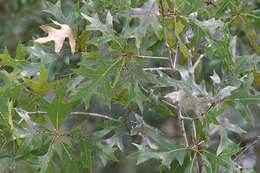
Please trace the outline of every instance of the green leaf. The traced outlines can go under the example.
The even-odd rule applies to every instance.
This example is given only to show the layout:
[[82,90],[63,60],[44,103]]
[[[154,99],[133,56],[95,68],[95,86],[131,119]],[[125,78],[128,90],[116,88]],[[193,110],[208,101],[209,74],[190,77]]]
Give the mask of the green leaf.
[[89,148],[97,152],[98,153],[101,160],[104,166],[105,165],[106,165],[109,160],[111,160],[117,162],[118,162],[118,160],[114,153],[116,149],[117,148],[112,148],[114,147],[110,145],[105,143],[101,140],[108,134],[112,132],[110,131],[113,130],[113,127],[109,126],[105,126],[103,130],[100,130],[96,132],[91,134],[91,138],[93,142],[90,146],[89,144]]
[[129,155],[128,157],[136,159],[138,164],[142,163],[148,160],[153,158],[156,159],[161,160],[161,164],[169,168],[170,168],[171,163],[174,159],[178,161],[180,165],[182,165],[186,154],[189,149],[187,148],[183,148],[175,142],[176,141],[166,139],[165,137],[159,130],[152,127],[145,123],[142,117],[137,114],[135,114],[135,115],[138,125],[136,125],[136,128],[132,129],[131,134],[131,135],[135,135],[138,134],[142,136],[143,140],[142,145],[137,144],[133,144],[137,147],[138,151]]
[[91,17],[85,14],[81,13],[81,15],[91,23],[89,26],[87,26],[86,30],[94,31],[97,30],[101,31],[103,33],[110,34],[114,33],[112,31],[112,22],[113,18],[110,13],[111,12],[108,12],[106,18],[106,23],[104,24],[101,23],[97,14],[94,15],[94,17]]
[[215,16],[217,19],[221,17],[226,10],[231,9],[232,9],[232,6],[234,9],[233,2],[229,0],[224,0],[223,4],[221,6],[217,11],[215,15]]
[[260,52],[260,47],[257,43],[257,41],[259,37],[259,35],[258,35],[253,27],[253,26],[250,21],[249,18],[243,15],[239,15],[239,23],[243,24],[243,25],[245,29],[246,34],[251,45],[256,51],[256,52]]
[[259,104],[260,102],[260,96],[259,94],[257,95],[250,95],[246,97],[239,97],[237,98],[233,97],[232,100],[235,101],[239,101],[243,104]]
[[[101,53],[102,52],[82,52],[83,55],[90,58],[95,58],[100,57]],[[85,46],[85,45],[84,44],[84,46]]]
[[194,31],[194,37],[193,35],[190,45],[191,43],[190,47],[194,47],[195,48],[194,53],[195,51],[195,55],[197,53],[200,47],[201,43],[201,39],[206,35],[204,31],[198,26],[192,22],[189,23],[190,27],[191,26],[193,33]]
[[[91,79],[91,81],[86,85],[87,84],[82,84],[78,89],[77,87],[76,92],[77,94],[75,98],[78,99],[78,98],[82,98],[84,102],[86,107],[90,106],[89,105],[92,94],[94,93],[98,86],[102,86],[103,85],[105,81],[110,79],[106,79],[110,73],[120,61],[122,59],[116,59],[107,69],[103,70],[99,70],[95,71],[96,70],[91,69],[85,65],[82,64],[80,68],[73,70],[77,73],[85,77],[90,77]],[[105,87],[105,88],[102,89],[108,89],[111,95],[111,86],[110,89]],[[108,96],[106,102],[106,103],[110,103],[110,101],[109,100],[113,98],[108,99]],[[109,84],[108,83],[104,85],[108,85],[106,86],[109,87]]]
[[0,54],[0,59],[1,59],[0,63],[0,67],[5,66],[10,66],[14,68],[15,69],[19,68],[18,67],[18,64],[16,60],[11,57],[8,52],[7,48],[5,48],[3,54]]
[[180,49],[184,56],[186,60],[187,60],[189,56],[191,56],[189,51],[185,44],[184,44],[180,38],[180,34],[182,33],[185,27],[181,22],[182,21],[178,21],[175,26],[175,33],[178,40],[178,42]]
[[151,110],[160,115],[164,117],[164,116],[169,115],[175,117],[176,115],[166,106],[162,104],[158,103],[156,103],[156,105],[150,107]]
[[231,123],[226,117],[224,120],[224,123],[222,123],[222,127],[226,128],[226,129],[240,134],[241,133],[246,133],[246,131],[236,125]]
[[254,83],[256,86],[260,86],[260,71],[256,71],[254,68],[253,73],[254,79]]
[[251,111],[248,105],[244,104],[240,102],[235,102],[235,108],[238,110],[245,121],[250,123],[250,124],[254,126],[255,125],[255,121],[254,116],[253,116]]
[[52,143],[49,147],[48,151],[45,155],[40,158],[41,160],[40,165],[40,169],[39,173],[45,173],[47,171],[51,157],[52,157],[54,147]]
[[132,35],[134,35],[136,42],[137,47],[140,48],[141,39],[144,37],[147,31],[148,26],[152,26],[155,32],[158,32],[161,27],[158,21],[158,18],[160,14],[159,12],[159,8],[158,1],[156,0],[149,0],[149,1],[145,3],[142,7],[138,8],[131,9],[130,12],[126,13],[125,16],[128,17],[130,16],[130,19],[134,18],[138,18],[140,19],[140,23],[139,26],[136,27],[131,34]]
[[230,144],[224,149],[223,150],[221,154],[217,155],[214,153],[216,152],[214,149],[210,148],[208,150],[204,150],[202,155],[201,153],[201,155],[204,162],[204,164],[207,168],[207,172],[221,172],[221,167],[225,167],[227,170],[227,172],[234,172],[238,171],[233,160],[231,158],[233,155],[240,151],[240,149],[238,145],[236,144]]
[[56,60],[58,57],[59,59],[59,55],[55,53],[53,53],[53,49],[42,45],[36,42],[33,43],[35,44],[31,47],[29,47],[26,49],[33,59],[34,59],[38,58],[42,60],[40,61],[44,63],[42,64],[49,64]]
[[215,42],[213,44],[216,49],[216,53],[221,59],[225,61],[226,65],[231,69],[234,67],[234,63],[233,61],[231,52],[230,47],[230,41],[232,40],[230,40],[226,38],[226,39],[221,41]]
[[16,61],[17,59],[20,64],[24,64],[25,60],[25,49],[22,43],[20,42],[19,41],[16,51]]
[[50,103],[43,98],[41,97],[39,97],[40,103],[43,108],[48,112],[48,116],[56,130],[59,130],[60,127],[63,123],[65,119],[69,114],[72,111],[79,105],[81,101],[79,100],[67,101],[66,94],[66,88],[64,84],[57,84],[56,87],[55,92],[55,96],[54,100]]
[[100,142],[96,144],[101,150],[97,152],[101,155],[99,155],[104,166],[105,165],[106,165],[109,160],[111,160],[115,162],[119,162],[117,158],[114,154],[114,153],[116,149],[111,147],[107,145],[102,144],[102,142]]
[[82,153],[83,163],[83,168],[88,168],[90,172],[92,172],[93,166],[93,160],[91,152],[91,147],[90,149],[91,145],[89,148],[89,144],[87,141],[86,143],[80,142],[80,145],[83,151]]
[[48,92],[53,88],[55,87],[56,83],[54,82],[47,82],[48,74],[48,70],[43,67],[40,72],[39,79],[39,81],[34,81],[24,78],[24,83],[32,89],[34,93],[35,93],[42,96],[43,95],[44,95]]
[[48,2],[47,3],[48,8],[44,10],[43,11],[47,13],[51,14],[60,22],[64,23],[65,19],[65,17],[62,12],[61,7],[61,1],[59,0],[55,3],[57,4],[52,4]]

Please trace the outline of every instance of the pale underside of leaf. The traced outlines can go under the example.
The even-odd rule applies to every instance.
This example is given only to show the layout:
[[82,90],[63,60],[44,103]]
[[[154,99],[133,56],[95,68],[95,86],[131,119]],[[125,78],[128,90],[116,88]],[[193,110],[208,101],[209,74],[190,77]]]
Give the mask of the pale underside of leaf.
[[216,97],[217,100],[221,100],[231,95],[231,92],[237,89],[239,87],[235,86],[228,86],[224,88],[218,93],[218,95]]

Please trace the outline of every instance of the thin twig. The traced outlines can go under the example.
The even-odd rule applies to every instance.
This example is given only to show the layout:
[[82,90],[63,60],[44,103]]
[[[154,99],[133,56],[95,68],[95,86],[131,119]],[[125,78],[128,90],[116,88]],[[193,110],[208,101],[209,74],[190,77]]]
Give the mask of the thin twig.
[[192,73],[194,73],[195,70],[198,66],[201,60],[204,56],[205,55],[200,55],[198,59],[196,61],[192,68],[191,68],[189,72]]
[[[199,118],[194,118],[182,116],[182,114],[180,114],[179,117],[180,120],[187,120],[192,121],[197,119]],[[160,101],[161,101],[167,105],[175,109],[177,109],[177,106],[174,105],[165,100],[161,99]]]
[[117,120],[108,116],[96,113],[82,112],[71,112],[70,115],[73,116],[83,115],[86,116],[97,117],[110,120],[113,121],[117,121]]
[[131,56],[131,57],[143,59],[150,59],[163,60],[168,60],[168,57],[160,57],[148,56],[134,55]]
[[197,144],[197,138],[196,129],[195,122],[193,119],[192,124],[192,128],[193,136],[193,140],[194,144]]
[[260,138],[256,138],[253,142],[244,148],[234,159],[234,161],[238,159],[239,159],[239,157],[253,146],[256,144],[259,139]]
[[162,24],[164,35],[164,43],[168,53],[168,57],[172,71],[173,75],[175,72],[174,66],[171,54],[171,50],[167,41],[167,32],[166,28],[167,30],[165,23],[164,8],[162,0],[159,1],[161,7],[162,19]]
[[55,76],[55,80],[60,80],[65,78],[72,77],[77,74],[73,72],[72,73],[59,75],[57,76]]
[[176,69],[176,67],[178,55],[178,52],[179,46],[177,42],[175,51],[174,64],[173,63],[174,72]]
[[[193,142],[195,146],[196,151],[200,151],[199,150],[197,139],[196,129],[195,120],[193,120],[192,123],[192,136]],[[196,161],[196,168],[198,173],[200,172],[199,161],[197,156]]]
[[189,147],[188,139],[187,136],[186,131],[184,126],[184,122],[182,118],[181,108],[180,107],[179,103],[177,103],[178,118],[179,120],[181,131],[185,141],[185,146],[188,147]]
[[162,102],[171,107],[175,109],[176,109],[178,108],[174,105],[170,103],[165,100],[161,100]]
[[173,68],[165,67],[158,67],[156,68],[143,68],[143,71],[171,71],[172,69]]
[[[160,0],[159,1],[161,7],[162,19],[162,24],[164,35],[164,43],[168,53],[168,58],[170,63],[171,71],[172,69],[172,74],[174,74],[176,69],[176,62],[174,67],[174,65],[171,54],[171,50],[167,41],[167,32],[165,22],[165,18],[164,13],[165,15],[164,9],[163,2],[164,1]],[[185,146],[188,147],[189,147],[189,145],[188,141],[187,136],[184,125],[184,120],[183,122],[182,116],[181,109],[178,102],[177,103],[177,107],[178,117],[180,124],[181,131],[185,141]],[[177,61],[177,50],[175,53],[175,61]],[[176,11],[173,12],[176,13]]]
[[[97,113],[81,112],[72,112],[68,115],[73,116],[78,116],[82,115],[87,116],[96,117],[106,119],[113,121],[117,121],[117,120],[106,115],[99,114]],[[37,114],[48,115],[48,112],[40,111],[30,112],[24,111],[29,115],[33,115]],[[16,108],[14,109],[19,110],[20,110],[22,109]]]
[[193,67],[192,66],[192,60],[190,55],[188,58],[188,69],[189,73],[192,77],[193,80],[194,78],[194,72],[192,72]]

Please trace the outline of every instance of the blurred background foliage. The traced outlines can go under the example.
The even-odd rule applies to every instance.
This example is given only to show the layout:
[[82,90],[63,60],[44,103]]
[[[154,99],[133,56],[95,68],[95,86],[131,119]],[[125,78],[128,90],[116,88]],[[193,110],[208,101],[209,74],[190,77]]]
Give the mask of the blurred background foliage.
[[[17,45],[19,41],[23,43],[28,43],[29,40],[32,40],[33,36],[39,35],[43,31],[38,27],[41,25],[46,24],[49,19],[47,15],[42,10],[47,8],[48,3],[54,3],[57,1],[55,0],[48,1],[44,0],[0,0],[0,25],[1,23],[0,32],[0,47],[1,53],[5,46],[7,47],[11,55],[14,55]],[[71,9],[77,0],[62,0],[62,6],[65,11]]]
[[[0,0],[0,52],[3,52],[4,47],[7,47],[11,55],[15,55],[16,48],[19,41],[26,45],[32,45],[32,38],[43,33],[39,26],[50,22],[49,17],[42,10],[47,8],[46,0]],[[97,170],[100,172],[120,172],[125,173],[130,172],[151,173],[155,173],[158,167],[159,163],[154,160],[149,161],[137,166],[129,160],[123,158],[119,163],[109,162],[106,167],[101,170]],[[180,138],[180,134],[176,120],[169,117],[163,117],[149,111],[144,111],[144,119],[150,124],[161,129],[168,136],[178,140]],[[256,127],[254,128],[248,126],[242,127],[249,131],[246,136],[230,133],[230,138],[236,141],[240,141],[242,146],[252,143],[252,138],[260,134],[260,113],[258,108],[252,106],[251,109],[256,121]],[[258,141],[248,149],[243,158],[243,163],[250,167],[255,167],[256,172],[260,172],[260,142]],[[233,33],[238,36],[237,53],[239,55],[250,54],[255,51],[249,46],[249,42],[243,29],[237,25],[232,28]],[[214,58],[209,65],[206,59],[203,63],[200,79],[206,79],[210,80],[209,76],[213,74],[213,68],[214,64],[219,64],[220,59]],[[106,106],[100,102],[98,98],[94,98],[90,106],[89,110],[93,111],[98,110],[102,112],[106,112],[108,111]],[[78,0],[62,0],[62,8],[65,15],[67,10],[71,9]],[[260,0],[246,0],[240,2],[242,7],[242,3],[252,3],[254,10],[258,11],[258,15],[260,15]],[[260,19],[251,18],[257,35],[260,35]],[[233,122],[242,122],[242,119],[238,119],[237,112],[230,112],[230,117]],[[124,112],[126,111],[112,105],[113,112],[120,111]],[[157,43],[154,47],[158,46],[158,57],[160,54],[160,48],[162,48],[163,43]],[[100,0],[97,0],[96,4],[100,4],[100,8],[105,3]],[[57,1],[53,0],[48,2],[54,3]],[[141,4],[146,1],[144,0],[139,3]],[[95,124],[95,121],[89,121],[94,124]],[[259,85],[255,87],[259,90]],[[212,142],[218,141],[216,136],[216,141],[212,140]],[[119,25],[116,29],[120,30]],[[127,139],[124,140],[127,144]],[[137,2],[136,6],[138,6]],[[27,171],[29,171],[27,167]]]

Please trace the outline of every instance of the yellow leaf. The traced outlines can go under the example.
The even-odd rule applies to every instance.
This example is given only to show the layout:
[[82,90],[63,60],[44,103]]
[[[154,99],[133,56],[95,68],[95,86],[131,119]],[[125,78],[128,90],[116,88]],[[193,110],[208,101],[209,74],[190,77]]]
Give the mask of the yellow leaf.
[[255,85],[260,86],[260,71],[253,70],[254,82]]
[[44,95],[48,92],[54,87],[55,87],[56,83],[54,82],[50,82],[52,83],[47,82],[48,74],[48,70],[44,68],[42,68],[40,72],[39,81],[33,81],[25,78],[24,81],[26,85],[30,87],[33,91],[35,93],[39,95]]
[[55,52],[58,53],[59,53],[61,49],[64,42],[65,38],[69,38],[69,43],[71,47],[71,51],[73,55],[75,51],[76,41],[76,36],[72,29],[66,24],[61,24],[55,21],[53,21],[53,23],[61,27],[60,29],[56,29],[52,27],[43,25],[39,27],[45,32],[49,34],[48,35],[47,37],[40,38],[35,40],[35,42],[42,43],[40,44],[45,43],[50,41],[54,41],[55,43]]

